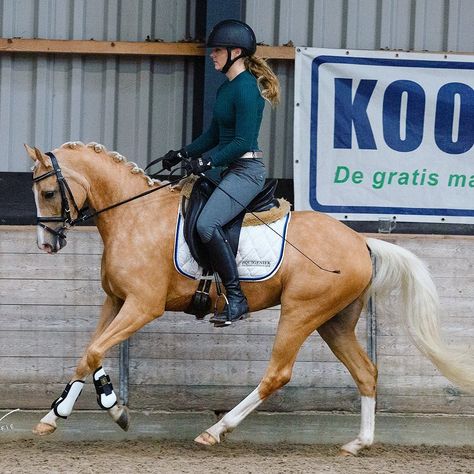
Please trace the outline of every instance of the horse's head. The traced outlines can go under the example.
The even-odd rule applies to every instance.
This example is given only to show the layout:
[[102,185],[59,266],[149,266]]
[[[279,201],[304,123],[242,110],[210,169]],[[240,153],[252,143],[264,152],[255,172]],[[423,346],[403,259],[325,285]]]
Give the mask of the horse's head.
[[53,153],[44,154],[38,149],[25,145],[28,154],[35,164],[33,168],[33,189],[37,211],[37,244],[40,249],[50,253],[56,253],[66,245],[66,234],[67,230],[79,215],[87,197],[87,191],[86,187],[78,174],[64,166],[60,166],[58,159]]

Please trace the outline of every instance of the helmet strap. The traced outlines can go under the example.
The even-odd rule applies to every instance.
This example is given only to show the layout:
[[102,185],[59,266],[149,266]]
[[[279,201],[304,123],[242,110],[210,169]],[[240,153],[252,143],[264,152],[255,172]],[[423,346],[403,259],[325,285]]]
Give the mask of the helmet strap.
[[237,60],[246,56],[246,55],[242,50],[242,53],[233,59],[231,59],[231,52],[233,48],[229,47],[226,48],[227,52],[227,60],[225,64],[221,70],[222,73],[226,74],[229,70],[230,68]]

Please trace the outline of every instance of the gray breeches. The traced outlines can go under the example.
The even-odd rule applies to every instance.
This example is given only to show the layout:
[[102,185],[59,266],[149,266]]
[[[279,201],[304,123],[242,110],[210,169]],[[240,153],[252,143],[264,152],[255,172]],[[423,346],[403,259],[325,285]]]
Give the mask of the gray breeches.
[[224,191],[219,188],[215,189],[202,211],[196,223],[197,231],[203,243],[209,242],[217,227],[222,227],[239,214],[263,188],[265,181],[266,173],[264,163],[259,159],[252,159],[240,158],[233,162],[225,173],[219,185]]

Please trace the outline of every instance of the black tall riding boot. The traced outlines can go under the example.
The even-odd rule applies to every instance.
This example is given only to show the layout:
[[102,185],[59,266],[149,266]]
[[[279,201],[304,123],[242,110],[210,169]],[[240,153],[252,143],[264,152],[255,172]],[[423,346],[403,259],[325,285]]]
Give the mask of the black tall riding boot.
[[209,242],[205,243],[213,270],[217,272],[226,290],[226,294],[227,302],[222,312],[210,318],[210,322],[223,326],[228,325],[235,321],[249,317],[249,309],[247,301],[241,290],[236,261],[230,245],[223,233],[222,229],[218,227]]

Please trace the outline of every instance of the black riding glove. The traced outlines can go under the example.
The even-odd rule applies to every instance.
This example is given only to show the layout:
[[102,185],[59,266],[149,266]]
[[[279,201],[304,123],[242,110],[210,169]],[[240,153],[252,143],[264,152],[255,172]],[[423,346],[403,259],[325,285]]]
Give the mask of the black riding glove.
[[179,163],[184,159],[188,158],[188,153],[183,149],[177,151],[171,150],[166,153],[163,157],[162,163],[163,169],[170,171],[173,167]]
[[199,175],[212,168],[212,164],[209,158],[205,158],[200,157],[198,158],[194,158],[189,161],[185,162],[184,166],[188,175],[190,174]]

